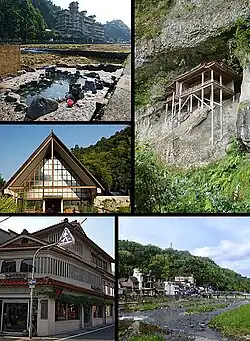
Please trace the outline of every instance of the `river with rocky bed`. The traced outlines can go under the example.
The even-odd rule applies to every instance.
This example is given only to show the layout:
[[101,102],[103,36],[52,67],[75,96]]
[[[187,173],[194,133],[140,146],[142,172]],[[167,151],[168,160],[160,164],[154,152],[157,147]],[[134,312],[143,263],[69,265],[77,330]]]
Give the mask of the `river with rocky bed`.
[[[139,328],[140,323],[145,323],[153,326],[157,326],[161,328],[166,336],[166,340],[177,341],[183,341],[187,340],[194,341],[236,341],[231,338],[224,337],[220,333],[208,327],[208,322],[215,316],[222,313],[236,308],[242,305],[250,303],[248,300],[224,300],[217,303],[229,303],[227,307],[210,312],[197,313],[189,314],[185,314],[189,307],[182,307],[174,303],[167,308],[163,307],[159,309],[150,311],[143,311],[120,314],[120,321],[127,321],[132,320],[136,321],[134,327],[129,328],[135,330],[137,325]],[[126,341],[126,336],[119,339],[121,341]],[[128,332],[127,335],[131,335]]]
[[[108,103],[114,91],[116,85],[123,73],[124,67],[120,64],[108,64],[104,65],[79,65],[71,66],[63,65],[39,68],[27,68],[9,77],[5,77],[0,83],[0,121],[24,121],[28,120],[45,121],[82,121],[101,120],[101,111]],[[80,93],[72,108],[67,103],[68,90],[70,83],[79,85]],[[49,74],[46,70],[53,70],[53,75]],[[30,108],[34,99],[33,108]]]

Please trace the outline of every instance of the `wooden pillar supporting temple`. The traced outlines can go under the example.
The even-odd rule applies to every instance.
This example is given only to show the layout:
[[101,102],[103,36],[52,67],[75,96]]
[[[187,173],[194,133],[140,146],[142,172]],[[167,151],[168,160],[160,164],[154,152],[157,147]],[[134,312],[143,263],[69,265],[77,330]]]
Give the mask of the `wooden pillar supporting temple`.
[[165,120],[165,124],[167,122],[168,108],[168,103],[166,103],[166,107]]
[[211,91],[210,98],[211,114],[211,139],[212,147],[214,144],[214,76],[213,78],[214,74],[212,69],[211,72]]
[[194,111],[193,110],[193,96],[191,93],[190,98],[190,112]]
[[204,87],[203,89],[204,83],[204,74],[206,73],[202,72],[202,82],[201,97],[201,107],[203,110],[204,106]]
[[182,88],[182,83],[180,83],[179,92],[179,103],[178,118],[178,127],[180,124],[180,118],[181,108],[181,104],[182,100],[181,102]]
[[223,105],[222,107],[223,103],[223,92],[222,88],[223,82],[222,75],[220,75],[220,87],[221,85],[220,92],[220,139],[222,139],[223,135]]
[[233,102],[235,102],[235,84],[233,79],[232,81],[232,89],[234,93],[233,98]]
[[175,92],[173,92],[172,103],[172,107],[171,120],[171,124],[172,130],[173,132],[173,127],[174,113],[174,108],[175,96]]

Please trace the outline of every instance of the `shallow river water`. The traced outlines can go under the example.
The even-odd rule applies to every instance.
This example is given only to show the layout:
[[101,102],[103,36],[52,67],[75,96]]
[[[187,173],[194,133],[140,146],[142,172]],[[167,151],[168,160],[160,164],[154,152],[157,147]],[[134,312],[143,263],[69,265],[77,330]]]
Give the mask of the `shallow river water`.
[[140,320],[146,323],[158,326],[166,329],[166,340],[177,341],[185,340],[204,341],[220,341],[225,340],[232,341],[232,339],[224,337],[217,332],[208,327],[207,324],[213,317],[220,313],[234,309],[242,305],[250,303],[250,302],[245,300],[243,301],[234,301],[230,303],[230,305],[225,308],[211,312],[191,314],[191,315],[183,314],[188,308],[175,308],[175,307],[159,309],[151,311],[147,311],[121,314],[124,318],[133,318],[136,320]]

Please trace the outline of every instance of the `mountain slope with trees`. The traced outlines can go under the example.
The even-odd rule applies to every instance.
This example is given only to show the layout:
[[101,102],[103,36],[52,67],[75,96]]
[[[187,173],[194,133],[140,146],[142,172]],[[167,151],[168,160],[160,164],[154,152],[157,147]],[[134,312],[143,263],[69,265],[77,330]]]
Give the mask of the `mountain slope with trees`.
[[110,22],[106,22],[106,24],[104,24],[104,29],[105,35],[108,39],[109,40],[113,42],[122,42],[120,41],[129,42],[131,39],[131,32],[130,28],[122,21],[120,20],[114,20]]
[[46,24],[49,29],[55,29],[56,18],[59,11],[61,11],[61,7],[54,5],[52,1],[50,0],[32,0],[32,2],[35,8],[39,10],[43,17]]
[[42,15],[39,10],[34,7],[31,0],[11,0],[5,1],[1,0],[0,3],[0,38],[3,40],[25,40],[40,39],[44,38],[46,25]]
[[73,153],[102,184],[108,192],[119,192],[127,194],[130,188],[131,153],[131,131],[129,126],[123,130],[108,138],[103,138],[94,145],[85,148],[78,145],[71,149]]
[[250,291],[250,279],[239,274],[232,270],[219,267],[211,258],[194,256],[188,251],[180,251],[170,248],[162,249],[156,246],[150,245],[142,245],[138,243],[130,241],[121,240],[118,242],[119,258],[119,278],[132,276],[134,268],[139,268],[144,273],[148,273],[150,269],[153,275],[155,275],[157,279],[173,280],[175,276],[188,276],[193,275],[196,281],[196,284],[202,286],[212,286],[215,290],[230,291]]

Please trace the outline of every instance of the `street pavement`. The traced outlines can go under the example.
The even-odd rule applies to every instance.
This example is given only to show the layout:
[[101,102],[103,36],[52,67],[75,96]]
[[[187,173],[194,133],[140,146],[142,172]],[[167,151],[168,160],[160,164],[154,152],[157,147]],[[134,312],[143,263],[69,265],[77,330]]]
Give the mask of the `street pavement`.
[[[115,327],[113,326],[108,326],[104,327],[101,327],[94,330],[85,331],[81,330],[76,331],[73,333],[62,334],[60,335],[48,337],[33,337],[32,340],[37,341],[63,341],[72,340],[83,341],[81,340],[88,341],[114,341],[115,339]],[[1,335],[0,337],[0,341],[26,341],[30,339],[26,337],[17,336]]]

